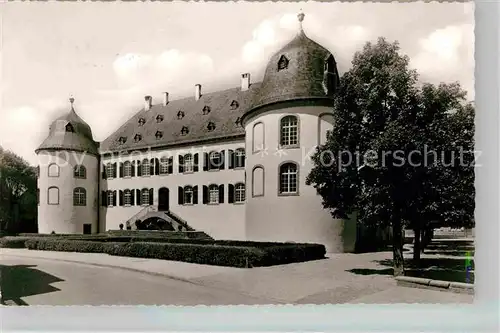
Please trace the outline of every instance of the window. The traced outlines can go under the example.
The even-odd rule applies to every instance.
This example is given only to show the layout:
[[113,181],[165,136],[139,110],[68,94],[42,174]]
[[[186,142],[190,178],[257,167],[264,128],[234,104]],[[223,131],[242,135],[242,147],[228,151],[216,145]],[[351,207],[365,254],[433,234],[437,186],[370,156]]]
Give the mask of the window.
[[278,63],[278,71],[280,71],[288,68],[288,66],[289,60],[283,55],[282,55],[279,60]]
[[280,145],[285,147],[288,146],[298,145],[298,118],[295,116],[286,116],[281,119],[280,124]]
[[159,173],[162,174],[168,174],[172,172],[169,172],[170,165],[171,163],[169,158],[165,157],[161,157],[160,162],[159,168],[160,167]]
[[124,144],[126,141],[127,140],[126,137],[122,137],[124,136],[120,137],[118,141],[119,141],[119,144]]
[[264,196],[264,168],[261,166],[255,166],[252,172],[252,196],[255,197]]
[[58,205],[59,203],[59,189],[56,187],[49,187],[48,190],[48,204],[51,205]]
[[190,132],[189,131],[188,127],[184,126],[183,126],[181,130],[181,135],[186,135]]
[[184,204],[193,204],[193,188],[190,186],[186,186],[184,189]]
[[333,73],[334,71],[334,66],[335,64],[334,59],[332,55],[331,54],[325,62],[324,65],[324,71],[327,72]]
[[156,139],[158,140],[162,138],[163,136],[163,132],[161,131],[157,131],[155,134]]
[[177,119],[182,119],[185,115],[186,114],[182,111],[178,111],[177,115]]
[[112,163],[108,163],[107,165],[106,163],[106,174],[108,179],[110,178],[114,178],[114,165]]
[[115,206],[114,205],[114,196],[113,191],[108,191],[107,194],[107,198],[108,198],[107,202],[109,207]]
[[234,157],[234,167],[237,168],[243,168],[245,165],[245,151],[243,148],[239,148],[237,149],[236,149]]
[[143,126],[145,123],[146,122],[144,118],[140,118],[138,122],[139,126]]
[[239,183],[235,185],[234,190],[235,203],[241,203],[245,202],[245,184],[241,183]]
[[82,179],[86,179],[86,170],[85,166],[81,165],[76,165],[74,168],[74,177],[77,178]]
[[68,123],[65,128],[65,131],[68,132],[74,132],[74,130],[73,126],[69,123]]
[[211,204],[215,204],[219,203],[219,187],[216,185],[210,185],[209,188],[209,203]]
[[184,170],[183,168],[184,173],[186,173],[193,172],[194,170],[193,155],[191,154],[186,154],[184,157]]
[[131,177],[132,175],[132,165],[130,161],[125,161],[123,165],[123,173],[124,177]]
[[209,122],[207,126],[207,128],[210,132],[211,131],[215,130],[216,127],[214,122]]
[[265,150],[265,143],[264,138],[265,140],[264,124],[261,122],[257,122],[259,123],[254,124],[253,128],[252,139],[252,149],[253,153],[259,152],[260,151]]
[[129,206],[132,205],[132,197],[131,190],[127,189],[125,190],[124,191],[124,204],[125,206]]
[[81,187],[78,187],[74,189],[73,196],[73,205],[76,206],[86,206],[86,191],[85,189]]
[[134,137],[134,141],[137,142],[141,141],[142,139],[142,135],[138,134],[137,133]]
[[142,176],[150,176],[150,161],[148,159],[144,159],[142,162],[141,166]]
[[48,166],[48,177],[59,177],[59,167],[58,165],[53,163]]
[[279,194],[296,194],[298,191],[298,171],[297,164],[293,163],[286,163],[281,165],[279,169]]
[[234,110],[238,108],[239,107],[239,103],[235,100],[233,100],[230,105],[231,109]]
[[203,113],[203,115],[206,115],[211,112],[209,111],[211,110],[209,106],[205,105],[202,111]]
[[157,115],[156,119],[157,123],[161,123],[162,122],[164,118],[163,115]]
[[145,188],[141,190],[141,205],[149,205],[149,199],[150,201],[149,194],[149,190],[146,188]]
[[209,155],[209,170],[219,169],[219,168],[221,164],[221,154],[218,152],[211,152]]

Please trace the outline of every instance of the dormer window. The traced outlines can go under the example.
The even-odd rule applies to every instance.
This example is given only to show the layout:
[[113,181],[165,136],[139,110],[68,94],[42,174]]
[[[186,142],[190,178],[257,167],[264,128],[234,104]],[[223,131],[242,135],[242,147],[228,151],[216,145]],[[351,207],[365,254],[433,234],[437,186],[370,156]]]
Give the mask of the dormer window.
[[134,137],[134,141],[137,142],[141,141],[142,139],[142,135],[138,134],[137,133]]
[[202,111],[203,113],[203,115],[208,115],[206,114],[210,113],[210,107],[206,105],[205,105]]
[[155,136],[157,140],[162,138],[163,136],[163,132],[161,131],[157,131],[155,134]]
[[189,131],[188,127],[184,126],[183,126],[181,130],[181,135],[186,135],[190,132]]
[[177,119],[182,119],[185,115],[186,114],[182,111],[178,111],[177,115]]
[[65,126],[65,131],[68,132],[74,132],[74,130],[73,126],[69,123]]
[[289,62],[288,58],[283,55],[282,55],[279,60],[278,63],[278,71],[280,71],[288,68],[288,64]]
[[118,141],[119,141],[119,144],[124,144],[126,141],[127,140],[126,137],[122,137],[124,136],[120,137]]
[[163,115],[157,115],[156,119],[157,123],[158,123],[162,122],[164,118]]
[[235,123],[237,126],[241,126],[242,125],[241,121],[241,117],[238,117],[235,122]]
[[211,131],[215,130],[215,126],[216,127],[214,122],[209,122],[207,126],[207,128],[210,132]]
[[146,122],[144,118],[140,118],[138,122],[139,126],[143,126],[145,123]]
[[239,107],[239,103],[235,100],[233,100],[230,105],[231,109],[234,110],[238,108]]

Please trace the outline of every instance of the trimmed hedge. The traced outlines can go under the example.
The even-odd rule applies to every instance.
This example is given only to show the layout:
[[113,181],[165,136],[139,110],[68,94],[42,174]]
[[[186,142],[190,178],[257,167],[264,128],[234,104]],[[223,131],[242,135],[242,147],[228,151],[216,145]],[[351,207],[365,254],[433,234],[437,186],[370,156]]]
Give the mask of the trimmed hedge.
[[137,237],[160,238],[186,239],[205,239],[212,240],[212,238],[205,233],[201,231],[161,231],[139,230],[108,230],[107,234],[113,237],[118,236]]
[[[268,243],[264,246],[256,246],[255,242],[236,242],[240,245],[228,244],[203,244],[160,242],[161,241],[151,242],[138,241],[132,242],[118,242],[60,239],[41,238],[33,238],[25,242],[27,249],[38,250],[97,253],[106,253],[111,255],[170,260],[201,264],[238,267],[250,267],[267,266],[318,259],[324,258],[326,251],[324,245],[310,244],[276,243],[272,246]],[[241,245],[242,243],[254,243],[254,245]]]
[[26,241],[34,239],[34,237],[26,237],[10,236],[7,236],[0,238],[0,248],[25,248],[25,243]]

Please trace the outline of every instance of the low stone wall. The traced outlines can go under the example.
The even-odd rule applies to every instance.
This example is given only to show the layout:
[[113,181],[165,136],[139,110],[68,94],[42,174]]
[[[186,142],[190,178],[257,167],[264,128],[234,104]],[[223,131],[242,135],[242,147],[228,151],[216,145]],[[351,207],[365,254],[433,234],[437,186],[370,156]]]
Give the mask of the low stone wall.
[[395,278],[397,282],[397,285],[409,287],[413,287],[427,289],[441,290],[455,292],[459,293],[474,294],[474,285],[468,283],[454,282],[438,280],[434,280],[422,278],[405,276],[400,276]]

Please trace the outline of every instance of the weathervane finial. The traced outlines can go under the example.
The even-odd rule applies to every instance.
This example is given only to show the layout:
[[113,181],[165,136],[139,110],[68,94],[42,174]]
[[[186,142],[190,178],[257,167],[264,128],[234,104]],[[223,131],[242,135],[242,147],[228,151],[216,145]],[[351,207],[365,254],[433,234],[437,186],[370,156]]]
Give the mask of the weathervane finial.
[[73,96],[72,95],[69,99],[69,100],[71,104],[71,108],[73,109],[73,105],[74,101],[75,100]]
[[302,30],[302,23],[304,19],[305,15],[302,11],[302,9],[301,9],[298,15],[297,15],[300,26],[300,30]]

